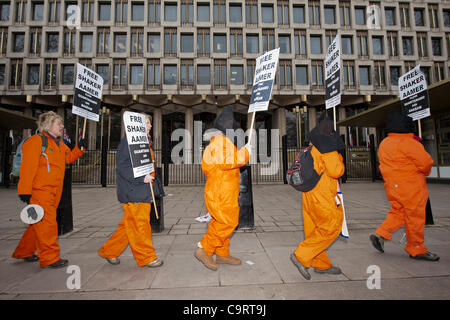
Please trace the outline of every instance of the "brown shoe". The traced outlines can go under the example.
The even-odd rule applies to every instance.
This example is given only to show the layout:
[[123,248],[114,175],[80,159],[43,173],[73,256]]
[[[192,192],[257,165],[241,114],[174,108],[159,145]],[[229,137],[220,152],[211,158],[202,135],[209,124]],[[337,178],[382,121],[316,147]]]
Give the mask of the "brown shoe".
[[237,258],[230,255],[226,257],[221,257],[223,256],[216,255],[216,263],[219,264],[226,264],[235,265],[239,265],[241,264],[241,260]]
[[194,255],[198,260],[204,264],[204,266],[211,270],[216,271],[217,271],[217,265],[212,256],[208,256],[204,250],[203,248],[197,248],[195,251]]

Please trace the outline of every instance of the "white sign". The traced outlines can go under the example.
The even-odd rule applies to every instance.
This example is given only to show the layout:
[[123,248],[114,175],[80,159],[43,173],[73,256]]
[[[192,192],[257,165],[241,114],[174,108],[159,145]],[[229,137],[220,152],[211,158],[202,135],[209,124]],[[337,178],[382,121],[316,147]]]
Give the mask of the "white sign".
[[28,205],[20,212],[20,217],[23,222],[27,224],[34,224],[42,220],[42,219],[44,215],[44,211],[42,207],[36,204],[30,204],[32,205]]
[[418,120],[430,116],[429,100],[426,79],[424,74],[420,69],[420,64],[400,77],[398,83],[400,99],[402,106],[402,110],[405,115],[410,116],[414,120]]
[[333,108],[341,103],[340,76],[340,42],[340,38],[338,34],[328,48],[325,60],[325,73],[326,90],[325,95],[326,105],[326,109]]
[[279,58],[279,54],[280,48],[277,48],[268,52],[257,58],[256,62],[254,79],[248,113],[259,111],[263,111],[268,110],[270,99],[277,68]]
[[78,63],[77,66],[77,71],[76,80],[72,113],[91,120],[99,122],[99,114],[104,80],[100,75]]
[[149,143],[147,135],[145,115],[138,113],[126,111],[123,116],[124,125],[133,169],[134,178],[137,178],[153,172],[154,170]]

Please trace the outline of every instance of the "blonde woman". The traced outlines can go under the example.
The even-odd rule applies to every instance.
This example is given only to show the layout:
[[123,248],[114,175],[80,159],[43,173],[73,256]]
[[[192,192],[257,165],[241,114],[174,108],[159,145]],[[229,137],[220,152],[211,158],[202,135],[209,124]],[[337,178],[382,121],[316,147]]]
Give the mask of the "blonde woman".
[[[61,259],[59,253],[60,249],[57,240],[57,208],[61,197],[66,163],[73,163],[85,152],[79,149],[88,145],[86,139],[82,139],[79,144],[72,151],[62,140],[64,126],[62,117],[51,111],[40,115],[37,122],[39,130],[43,137],[34,135],[25,141],[22,147],[23,159],[20,168],[20,176],[18,186],[18,194],[20,199],[28,204],[39,204],[44,210],[44,216],[42,220],[28,227],[11,257],[18,259],[23,259],[28,262],[40,261],[40,267],[60,268],[67,265],[68,260]],[[47,146],[44,157],[42,150],[43,139],[47,139]]]

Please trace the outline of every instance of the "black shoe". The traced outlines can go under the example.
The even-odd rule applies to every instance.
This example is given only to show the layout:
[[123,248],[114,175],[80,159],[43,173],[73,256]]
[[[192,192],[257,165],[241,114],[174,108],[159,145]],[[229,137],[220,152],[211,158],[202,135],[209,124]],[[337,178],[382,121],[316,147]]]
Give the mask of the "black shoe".
[[34,262],[39,261],[39,259],[37,255],[35,254],[32,255],[23,259],[26,262]]
[[342,274],[342,272],[340,268],[339,267],[331,266],[330,268],[326,269],[320,269],[314,268],[314,270],[316,273],[323,274],[331,274],[335,275]]
[[293,263],[298,269],[300,273],[306,280],[310,280],[311,278],[311,276],[308,271],[301,263],[296,257],[294,253],[293,252],[290,256],[290,258]]
[[410,255],[410,258],[418,260],[434,261],[438,261],[440,258],[439,256],[433,253],[429,252],[427,252],[427,253],[414,256]]
[[57,268],[62,268],[66,266],[67,266],[68,262],[69,261],[65,259],[61,259],[57,261],[52,264],[48,265],[47,267],[56,269]]
[[379,252],[384,253],[384,238],[380,236],[375,234],[371,234],[370,237],[370,239],[373,245]]

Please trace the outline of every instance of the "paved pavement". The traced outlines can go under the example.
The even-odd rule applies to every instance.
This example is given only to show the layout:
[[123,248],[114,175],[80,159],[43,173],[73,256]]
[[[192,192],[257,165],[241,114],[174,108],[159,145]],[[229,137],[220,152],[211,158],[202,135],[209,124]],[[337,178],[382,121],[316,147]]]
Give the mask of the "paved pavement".
[[[0,299],[197,299],[202,300],[221,299],[385,299],[450,299],[450,213],[449,206],[450,184],[428,184],[435,223],[425,229],[426,244],[430,250],[442,256],[439,262],[416,261],[409,258],[400,242],[404,229],[395,232],[392,242],[386,243],[384,254],[377,252],[370,243],[368,237],[383,220],[389,208],[382,183],[353,183],[343,184],[343,192],[350,239],[337,239],[327,251],[334,264],[342,268],[344,274],[336,276],[313,274],[310,281],[303,279],[289,259],[289,255],[303,238],[301,211],[301,194],[287,185],[254,185],[255,230],[235,231],[231,241],[231,252],[243,260],[242,266],[220,265],[217,272],[206,269],[192,256],[196,245],[206,230],[208,224],[196,222],[195,218],[205,213],[202,186],[167,186],[164,207],[165,231],[152,234],[157,255],[164,260],[164,266],[154,269],[137,267],[129,248],[121,255],[121,264],[113,267],[95,253],[114,231],[123,214],[116,197],[115,188],[73,187],[74,230],[58,239],[62,257],[69,259],[69,264],[78,266],[81,273],[80,289],[68,289],[67,284],[74,283],[71,269],[40,269],[38,263],[25,263],[10,257],[26,227],[19,219],[19,212],[23,207],[12,189],[0,189]],[[381,276],[379,289],[369,289],[367,284],[377,285],[372,267],[377,266]]]

